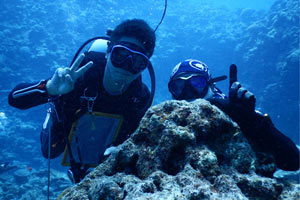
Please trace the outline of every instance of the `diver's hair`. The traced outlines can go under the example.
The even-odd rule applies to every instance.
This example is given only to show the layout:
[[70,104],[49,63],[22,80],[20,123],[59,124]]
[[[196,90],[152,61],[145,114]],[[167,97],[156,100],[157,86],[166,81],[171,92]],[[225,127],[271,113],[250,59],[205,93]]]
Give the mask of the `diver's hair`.
[[150,58],[152,55],[154,51],[155,44],[156,38],[154,31],[144,20],[138,19],[129,19],[131,20],[126,20],[119,24],[114,30],[109,33],[110,37],[111,44],[109,46],[108,51],[110,51],[113,45],[117,43],[120,39],[120,38],[124,36],[127,37],[131,37],[137,39],[144,47],[146,51],[147,56]]

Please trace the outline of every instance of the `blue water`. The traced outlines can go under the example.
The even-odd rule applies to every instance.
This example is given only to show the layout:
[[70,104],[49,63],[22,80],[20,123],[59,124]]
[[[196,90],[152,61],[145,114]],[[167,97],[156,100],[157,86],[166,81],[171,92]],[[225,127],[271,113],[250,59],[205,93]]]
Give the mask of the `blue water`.
[[257,10],[262,9],[269,9],[275,1],[276,0],[255,0],[251,1],[239,0],[216,0],[212,1],[208,0],[201,0],[199,1],[195,0],[191,2],[197,3],[198,2],[212,4],[216,6],[225,6],[231,9],[241,9],[248,8]]
[[[179,62],[185,59],[192,58],[201,60],[209,66],[213,76],[228,75],[229,65],[235,63],[238,67],[238,79],[244,86],[256,95],[258,109],[270,115],[276,127],[292,139],[295,143],[299,144],[299,8],[297,0],[260,0],[251,1],[233,0],[177,0],[168,2],[167,13],[163,22],[157,32],[157,45],[153,56],[151,60],[155,69],[157,83],[155,99],[155,104],[171,98],[167,85],[172,68]],[[68,66],[76,50],[83,42],[92,37],[104,35],[108,28],[113,28],[124,19],[131,18],[143,18],[154,28],[160,20],[164,7],[164,0],[150,0],[141,1],[133,0],[107,0],[99,1],[91,0],[83,1],[79,0],[63,1],[30,0],[22,1],[10,0],[12,1],[1,1],[0,6],[1,11],[0,16],[0,73],[1,77],[0,88],[0,112],[5,113],[7,119],[1,121],[0,134],[0,142],[2,150],[0,160],[15,161],[38,168],[46,168],[47,164],[40,153],[39,134],[47,106],[43,105],[30,110],[22,111],[9,107],[7,103],[8,92],[17,84],[21,82],[31,82],[51,77],[56,68],[60,66]],[[224,93],[228,94],[228,81],[224,81],[217,84]],[[144,79],[149,86],[149,77],[145,71]],[[53,162],[57,168],[59,160]]]

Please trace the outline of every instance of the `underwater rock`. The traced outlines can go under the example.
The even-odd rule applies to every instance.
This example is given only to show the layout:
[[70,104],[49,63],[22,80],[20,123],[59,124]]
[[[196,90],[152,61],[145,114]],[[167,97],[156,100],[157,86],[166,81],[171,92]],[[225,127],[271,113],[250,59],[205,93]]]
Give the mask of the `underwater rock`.
[[59,199],[189,199],[264,199],[279,199],[281,194],[288,195],[299,186],[290,184],[290,189],[286,189],[284,184],[274,179],[256,174],[256,168],[259,164],[256,155],[236,124],[226,115],[216,107],[204,100],[198,100],[191,103],[184,101],[175,101],[171,100],[160,104],[149,109],[143,118],[139,127],[131,137],[118,147],[119,151],[115,152],[96,168],[80,183],[64,191]]

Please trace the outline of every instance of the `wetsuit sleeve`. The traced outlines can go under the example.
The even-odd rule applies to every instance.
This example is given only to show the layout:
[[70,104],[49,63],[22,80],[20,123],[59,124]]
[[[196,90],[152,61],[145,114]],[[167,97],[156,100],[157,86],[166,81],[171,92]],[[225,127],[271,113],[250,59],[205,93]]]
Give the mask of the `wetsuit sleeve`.
[[46,103],[51,100],[53,106],[47,111],[47,115],[45,120],[43,126],[40,136],[41,145],[42,153],[45,158],[48,158],[48,154],[49,134],[51,134],[50,151],[50,158],[54,158],[60,155],[63,151],[65,147],[65,138],[62,120],[62,98],[57,96],[58,97],[50,96],[48,95],[45,86],[47,81],[41,81],[34,83],[22,83],[16,86],[10,93],[8,97],[9,104],[14,107],[21,109],[26,109],[42,104]]
[[277,129],[272,122],[269,116],[262,115],[261,113],[254,111],[240,112],[244,109],[235,104],[230,104],[229,99],[224,99],[214,98],[209,101],[220,109],[227,114],[236,122],[237,122],[246,138],[255,143],[258,147],[264,151],[269,152],[275,157],[277,167],[283,170],[292,171],[297,171],[300,167],[300,154],[299,150],[293,142],[292,140],[291,140]]
[[276,161],[277,167],[283,170],[292,171],[297,171],[300,167],[300,154],[299,150],[292,140],[291,140],[277,129],[272,122],[269,116],[265,116],[261,114],[256,112],[254,118],[253,122],[240,122],[239,124],[241,128],[243,133],[245,134],[247,138],[254,140],[259,146],[266,150],[271,152],[274,156]]
[[8,104],[12,106],[21,109],[26,109],[39,105],[43,104],[47,102],[49,97],[48,94],[46,90],[46,82],[48,81],[43,80],[38,82],[32,83],[22,83],[16,86],[10,93],[8,97]]

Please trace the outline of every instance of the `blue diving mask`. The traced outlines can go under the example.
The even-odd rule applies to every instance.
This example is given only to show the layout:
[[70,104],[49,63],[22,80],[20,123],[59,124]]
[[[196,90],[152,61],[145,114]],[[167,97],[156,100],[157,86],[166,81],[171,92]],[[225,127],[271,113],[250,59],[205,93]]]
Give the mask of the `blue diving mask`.
[[186,100],[199,98],[203,98],[207,93],[210,84],[208,79],[200,74],[180,74],[182,75],[176,77],[171,80],[170,81],[168,85],[170,91],[175,99],[180,100]]
[[[141,48],[139,51],[133,50],[130,48],[126,46],[119,44],[113,46],[111,50],[110,57],[112,63],[115,67],[124,69],[134,74],[136,74],[142,71],[147,68],[150,62],[148,57],[143,53],[140,51],[144,51]],[[135,49],[137,48],[136,46]]]

